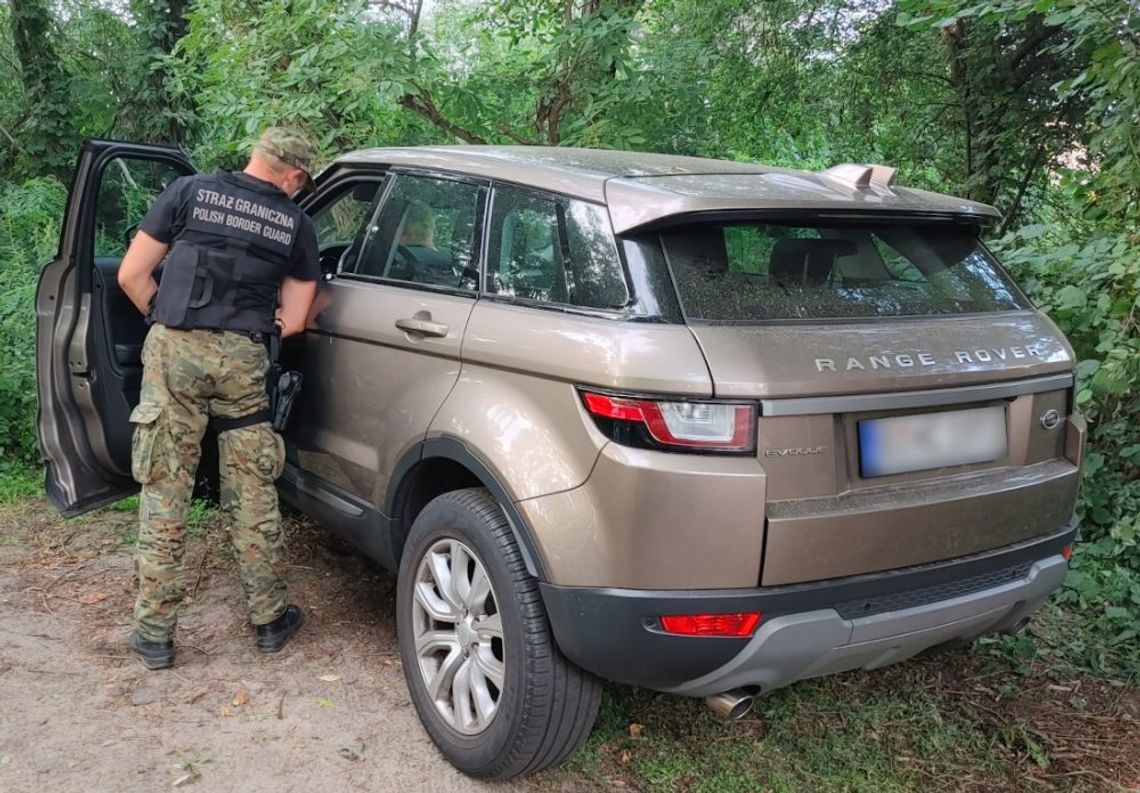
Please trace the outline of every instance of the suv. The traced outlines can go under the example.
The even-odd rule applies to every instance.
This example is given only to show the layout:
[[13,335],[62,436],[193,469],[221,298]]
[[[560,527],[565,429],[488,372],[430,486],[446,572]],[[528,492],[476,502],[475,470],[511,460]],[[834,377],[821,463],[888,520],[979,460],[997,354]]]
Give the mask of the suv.
[[[316,221],[325,278],[306,333],[286,343],[285,357],[306,381],[287,434],[283,497],[397,574],[398,640],[411,697],[428,732],[451,763],[475,776],[506,778],[557,763],[583,742],[596,718],[602,678],[705,699],[728,717],[742,716],[754,696],[805,678],[855,668],[875,668],[989,632],[1018,630],[1066,574],[1085,425],[1073,407],[1073,352],[1055,326],[1026,300],[978,238],[997,212],[985,205],[894,185],[889,167],[844,165],[817,174],[689,157],[552,148],[460,146],[368,150],[345,155],[324,171],[302,203]],[[89,141],[78,163],[57,260],[44,268],[37,297],[39,439],[47,464],[47,495],[71,516],[131,493],[128,415],[139,394],[144,321],[115,285],[130,229],[158,190],[192,166],[174,149]]]

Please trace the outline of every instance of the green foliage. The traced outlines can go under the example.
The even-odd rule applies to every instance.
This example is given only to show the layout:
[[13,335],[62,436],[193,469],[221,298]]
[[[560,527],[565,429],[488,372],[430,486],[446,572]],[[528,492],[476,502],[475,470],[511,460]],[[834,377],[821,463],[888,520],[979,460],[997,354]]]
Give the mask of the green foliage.
[[6,505],[16,503],[43,494],[43,475],[39,470],[15,461],[6,460],[0,463],[0,505]]
[[364,2],[313,0],[299,5],[291,0],[236,2],[229,0],[200,0],[187,15],[191,27],[169,61],[172,94],[195,102],[199,110],[191,126],[195,153],[201,161],[238,163],[241,155],[248,153],[249,142],[267,125],[285,122],[308,128],[327,152],[400,141],[416,122],[394,104],[411,81],[411,61],[396,27],[369,15]]
[[35,420],[36,408],[34,366],[34,296],[40,267],[54,256],[58,244],[59,222],[66,196],[62,185],[52,179],[35,179],[18,186],[0,183],[0,314],[0,359],[5,363],[0,369],[0,460],[28,463],[36,460]]

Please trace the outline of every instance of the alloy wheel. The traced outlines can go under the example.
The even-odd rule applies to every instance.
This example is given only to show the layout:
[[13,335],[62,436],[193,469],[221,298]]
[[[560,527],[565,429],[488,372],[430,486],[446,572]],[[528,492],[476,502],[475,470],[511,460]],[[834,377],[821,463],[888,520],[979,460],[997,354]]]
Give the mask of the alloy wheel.
[[415,577],[412,622],[417,666],[428,695],[447,724],[462,735],[476,735],[486,729],[496,715],[504,687],[505,665],[502,621],[493,587],[482,562],[468,546],[456,539],[446,538],[435,542],[420,559]]

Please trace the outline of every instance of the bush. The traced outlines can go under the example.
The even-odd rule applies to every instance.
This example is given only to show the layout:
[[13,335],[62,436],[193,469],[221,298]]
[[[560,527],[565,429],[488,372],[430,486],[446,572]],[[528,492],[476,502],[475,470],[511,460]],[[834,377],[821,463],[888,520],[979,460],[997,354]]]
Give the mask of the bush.
[[1072,343],[1078,359],[1076,403],[1091,423],[1078,510],[1083,535],[1060,601],[1072,605],[1085,620],[1090,631],[1134,663],[1140,628],[1140,375],[1140,234],[1128,227],[1068,228],[1062,224],[1026,226],[998,243],[1006,265],[1038,305],[1056,321]]
[[66,197],[66,187],[54,179],[33,179],[21,185],[0,182],[0,360],[3,364],[0,368],[0,453],[8,463],[33,463],[38,457],[35,429],[36,407],[34,357],[35,313],[34,297],[40,269],[55,255]]

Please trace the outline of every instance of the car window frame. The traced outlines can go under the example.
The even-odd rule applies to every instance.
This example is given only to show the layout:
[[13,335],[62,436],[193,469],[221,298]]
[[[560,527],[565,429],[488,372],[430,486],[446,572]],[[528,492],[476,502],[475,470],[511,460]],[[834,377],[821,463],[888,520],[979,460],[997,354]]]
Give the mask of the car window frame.
[[[400,176],[432,179],[470,185],[477,188],[476,214],[473,224],[473,232],[476,236],[472,246],[475,267],[470,268],[479,273],[477,286],[474,290],[435,284],[428,284],[353,272],[338,271],[334,280],[344,279],[356,282],[414,290],[477,299],[481,296],[480,286],[483,278],[483,263],[485,256],[485,241],[490,193],[490,180],[468,175],[402,166],[393,166],[385,170],[383,183],[364,227],[371,227],[375,225]],[[364,253],[371,241],[367,233],[361,241],[360,255]]]
[[[378,187],[376,196],[369,202],[369,207],[365,213],[365,219],[370,221],[378,197],[383,194],[388,176],[387,170],[379,170],[372,173],[364,173],[358,172],[347,175],[325,186],[318,194],[314,195],[313,200],[305,205],[304,210],[313,221],[315,227],[317,214],[333,205],[356,186],[363,183],[376,183]],[[323,248],[322,244],[318,237],[318,248]],[[329,244],[342,244],[343,240],[338,242]],[[368,224],[362,222],[362,227]],[[354,244],[355,240],[348,243]]]
[[[489,196],[485,213],[484,246],[482,258],[483,265],[480,278],[480,298],[496,303],[614,320],[635,321],[661,321],[660,317],[635,313],[639,301],[621,240],[614,231],[608,205],[604,203],[576,196],[501,179],[491,179]],[[611,239],[613,243],[628,297],[627,305],[620,309],[597,308],[569,303],[506,295],[488,290],[490,245],[496,190],[501,187],[525,192],[539,199],[552,201],[560,218],[565,216],[565,202],[575,201],[601,208],[604,212]],[[564,259],[569,260],[568,237],[559,241]]]

